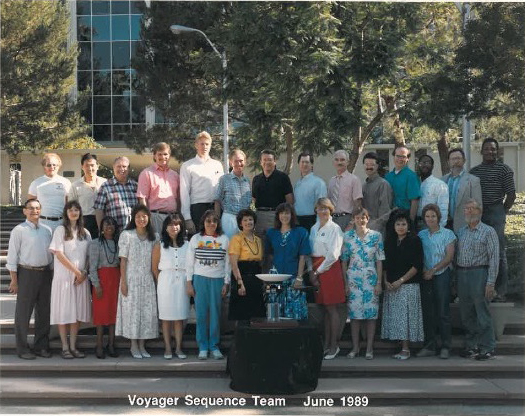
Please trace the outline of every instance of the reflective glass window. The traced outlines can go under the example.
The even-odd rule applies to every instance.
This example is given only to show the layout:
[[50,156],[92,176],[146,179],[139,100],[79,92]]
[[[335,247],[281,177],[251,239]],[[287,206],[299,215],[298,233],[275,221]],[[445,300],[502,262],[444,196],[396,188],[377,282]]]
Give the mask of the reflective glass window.
[[80,110],[80,115],[85,119],[86,123],[91,124],[92,122],[92,98],[89,98],[82,102],[81,101],[82,107]]
[[128,124],[124,125],[114,125],[113,128],[113,140],[116,141],[124,141],[127,135],[129,135],[130,130],[130,126],[131,125]]
[[90,15],[91,13],[91,2],[89,1],[77,1],[76,4],[76,14],[79,15]]
[[113,71],[112,84],[112,89],[113,95],[130,95],[130,71],[128,70],[126,71]]
[[94,125],[93,128],[93,138],[97,141],[111,141],[111,125]]
[[110,41],[110,23],[109,16],[92,16],[92,36],[94,41]]
[[93,42],[93,69],[111,69],[111,61],[110,42]]
[[95,124],[111,124],[111,97],[99,96],[93,96],[94,110],[93,120]]
[[131,86],[133,94],[136,94],[136,90],[137,91],[144,88],[144,87],[143,83],[141,79],[138,75],[136,71],[132,69],[131,72]]
[[132,96],[132,122],[135,123],[145,123],[145,100],[140,96]]
[[124,1],[120,0],[122,1],[112,1],[111,6],[111,13],[114,14],[129,14],[129,1]]
[[145,7],[145,3],[144,0],[138,1],[134,1],[132,0],[130,3],[130,13],[133,14],[143,14],[142,7]]
[[135,41],[131,41],[133,42],[130,42],[131,48],[131,56],[132,58],[137,56],[139,45],[140,47],[140,42]]
[[132,15],[131,18],[131,40],[141,40],[140,36],[141,26],[142,16],[140,15]]
[[91,42],[79,42],[79,48],[80,50],[78,60],[78,70],[90,70],[91,68]]
[[112,42],[113,58],[113,69],[126,69],[130,67],[130,47],[129,42]]
[[90,41],[91,39],[91,17],[87,16],[82,16],[77,18],[77,40],[80,41]]
[[82,91],[86,90],[91,87],[91,71],[78,71],[77,73],[77,77],[78,91]]
[[114,96],[113,99],[113,123],[130,123],[130,97],[126,97]]
[[110,6],[110,1],[100,1],[94,0],[92,3],[92,11],[93,15],[98,15],[109,14]]
[[93,71],[93,95],[111,95],[111,73],[108,69],[104,71]]
[[116,41],[121,40],[129,40],[130,36],[129,31],[129,16],[127,15],[123,16],[120,15],[111,17],[112,21],[112,40]]

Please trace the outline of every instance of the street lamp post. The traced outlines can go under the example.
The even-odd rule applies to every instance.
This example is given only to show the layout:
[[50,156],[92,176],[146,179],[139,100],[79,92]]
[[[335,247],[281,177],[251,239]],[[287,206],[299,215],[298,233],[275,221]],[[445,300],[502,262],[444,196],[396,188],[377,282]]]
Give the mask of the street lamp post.
[[207,36],[204,32],[198,29],[175,24],[170,26],[172,33],[177,35],[183,32],[197,32],[203,36],[211,47],[215,54],[219,56],[222,62],[223,76],[222,86],[223,92],[223,160],[225,172],[228,172],[229,167],[228,152],[229,154],[228,117],[228,104],[225,92],[227,84],[227,60],[225,50],[221,54],[216,47]]

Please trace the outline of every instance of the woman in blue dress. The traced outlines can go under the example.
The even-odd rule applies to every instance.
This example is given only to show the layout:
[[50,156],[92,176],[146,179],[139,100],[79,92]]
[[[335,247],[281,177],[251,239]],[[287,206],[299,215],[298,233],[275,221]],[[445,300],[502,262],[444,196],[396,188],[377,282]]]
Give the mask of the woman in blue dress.
[[297,319],[307,319],[308,315],[308,308],[305,293],[295,289],[302,286],[302,276],[305,269],[306,258],[311,252],[308,233],[305,228],[297,226],[297,219],[295,211],[292,205],[288,203],[281,203],[276,209],[274,228],[270,228],[267,232],[265,241],[266,251],[269,255],[269,258],[279,274],[291,274],[292,277],[283,282],[283,291],[278,295],[278,300],[280,307],[281,316]]

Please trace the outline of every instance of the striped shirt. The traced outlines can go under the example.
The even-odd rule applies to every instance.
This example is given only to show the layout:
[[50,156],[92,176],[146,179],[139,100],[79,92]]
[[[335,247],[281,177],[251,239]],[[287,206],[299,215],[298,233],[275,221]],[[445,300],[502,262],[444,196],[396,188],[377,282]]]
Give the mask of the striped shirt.
[[472,229],[467,225],[459,229],[458,234],[458,242],[456,254],[456,264],[461,267],[465,267],[488,266],[488,274],[487,285],[494,285],[498,274],[499,264],[499,242],[495,229],[481,222],[480,222]]
[[244,174],[240,177],[237,176],[232,172],[220,177],[215,196],[215,200],[219,201],[225,213],[236,215],[240,210],[249,208],[251,203],[252,195],[250,181]]
[[[424,254],[424,266],[425,270],[429,270],[444,259],[446,255],[446,249],[448,245],[456,240],[456,236],[451,230],[441,227],[436,232],[431,233],[429,229],[425,229],[419,232],[418,235],[422,242]],[[451,266],[450,265],[442,269],[436,271],[435,275],[440,275]]]
[[126,183],[122,184],[113,177],[101,185],[96,198],[94,206],[95,209],[102,210],[104,214],[112,217],[116,220],[121,230],[123,230],[130,220],[131,210],[138,202],[136,194],[137,192],[137,181],[128,178]]
[[480,178],[482,193],[483,206],[486,206],[498,204],[502,204],[506,194],[515,193],[515,186],[512,169],[507,165],[500,162],[493,163],[482,163],[471,169],[470,173]]

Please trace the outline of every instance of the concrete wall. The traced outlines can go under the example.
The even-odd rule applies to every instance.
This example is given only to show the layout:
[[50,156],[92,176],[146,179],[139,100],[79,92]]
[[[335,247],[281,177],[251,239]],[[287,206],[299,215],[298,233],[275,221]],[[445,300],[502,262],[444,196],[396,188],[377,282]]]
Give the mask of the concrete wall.
[[[504,162],[512,168],[515,174],[516,189],[520,192],[525,192],[525,176],[522,171],[525,167],[525,143],[500,143],[503,153]],[[138,155],[132,150],[125,148],[106,148],[90,150],[97,155],[101,164],[111,167],[116,156],[127,156],[131,162],[131,166],[136,172],[153,163],[151,154]],[[37,177],[43,175],[43,169],[40,163],[41,154],[34,155],[30,152],[24,152],[19,155],[22,171],[22,201],[25,200],[30,183]],[[60,174],[68,171],[72,176],[67,178],[73,181],[81,177],[80,156],[89,150],[82,149],[56,151],[61,157],[63,164]],[[1,155],[1,204],[5,205],[9,204],[9,156],[2,150]],[[327,182],[334,174],[334,168],[332,164],[332,154],[316,157],[314,161],[314,171]],[[393,168],[393,158],[391,154],[393,145],[367,145],[364,150],[353,172],[362,179],[366,178],[361,160],[363,154],[369,151],[388,151],[389,167]],[[471,167],[481,163],[480,144],[474,143],[471,154]],[[434,158],[436,165],[434,169],[436,176],[440,176],[441,168],[437,152],[427,148],[427,153]],[[296,182],[300,175],[296,162],[296,158],[299,151],[295,152],[294,162],[290,176],[292,184]],[[282,168],[286,162],[283,154],[278,161],[278,168]],[[172,158],[171,165],[173,169],[178,170],[180,163]],[[415,162],[414,151],[408,165],[414,170]],[[252,177],[261,171],[257,169],[253,172],[247,172],[248,176]]]

